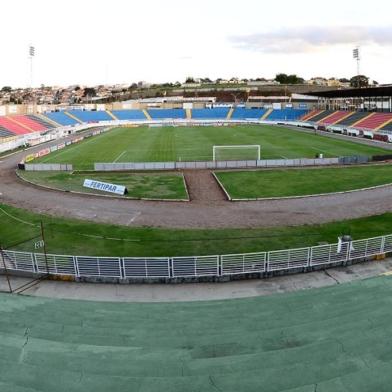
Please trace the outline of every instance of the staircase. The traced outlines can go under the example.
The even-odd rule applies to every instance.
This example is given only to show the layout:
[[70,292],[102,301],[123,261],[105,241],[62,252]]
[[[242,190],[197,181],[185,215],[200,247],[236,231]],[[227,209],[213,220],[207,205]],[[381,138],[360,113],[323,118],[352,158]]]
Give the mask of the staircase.
[[64,114],[78,122],[78,123],[83,124],[83,121],[82,121],[74,115],[66,111],[64,111]]
[[260,119],[262,121],[266,119],[273,111],[273,109],[271,108],[267,110]]
[[234,110],[234,108],[230,108],[229,112],[228,112],[226,120],[231,120]]
[[106,113],[114,120],[117,121],[119,120],[111,111],[107,110],[106,109]]
[[370,119],[376,114],[374,113],[370,113],[370,114],[363,118],[351,125],[351,127],[354,127],[358,125],[359,124],[360,124],[365,121],[365,122]]
[[306,121],[310,119],[312,117],[318,114],[319,112],[320,114],[320,110],[313,110],[304,115],[301,119],[301,121]]
[[385,128],[390,124],[392,124],[392,118],[389,119],[375,129],[377,131],[381,130],[381,129]]
[[186,109],[186,118],[187,120],[191,120],[192,118],[192,110],[190,109]]
[[348,112],[347,114],[342,117],[341,117],[337,120],[332,123],[332,125],[334,125],[342,121],[343,121],[348,118],[352,116],[353,114],[353,112]]
[[61,127],[62,125],[49,118],[42,114],[35,114],[36,117],[40,118],[44,121],[52,125],[57,128],[57,127]]
[[150,115],[146,109],[143,109],[143,112],[146,118],[150,121],[152,120],[151,116]]

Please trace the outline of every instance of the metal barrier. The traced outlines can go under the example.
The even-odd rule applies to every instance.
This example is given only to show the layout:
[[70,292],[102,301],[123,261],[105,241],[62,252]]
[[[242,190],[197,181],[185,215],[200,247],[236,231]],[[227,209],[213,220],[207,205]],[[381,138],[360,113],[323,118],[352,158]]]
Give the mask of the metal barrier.
[[175,257],[101,257],[56,255],[5,250],[0,253],[0,269],[11,271],[19,271],[38,274],[47,273],[51,275],[71,275],[77,278],[115,278],[119,280],[134,279],[149,279],[162,278],[166,279],[208,277],[220,277],[253,274],[273,273],[278,271],[305,270],[312,267],[334,265],[345,262],[363,259],[387,253],[392,252],[392,234],[384,236],[338,244],[332,244],[303,248],[254,253],[205,256]]

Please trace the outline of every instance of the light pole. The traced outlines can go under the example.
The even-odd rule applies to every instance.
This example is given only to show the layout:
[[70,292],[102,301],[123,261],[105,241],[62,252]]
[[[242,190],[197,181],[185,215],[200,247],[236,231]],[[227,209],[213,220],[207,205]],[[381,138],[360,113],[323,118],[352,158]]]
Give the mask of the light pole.
[[361,59],[360,54],[360,48],[358,45],[353,51],[353,58],[356,60],[357,64],[357,76],[361,75],[360,74],[360,63]]
[[33,59],[35,55],[35,47],[31,45],[29,46],[29,50],[30,68],[30,87],[32,90],[33,84]]

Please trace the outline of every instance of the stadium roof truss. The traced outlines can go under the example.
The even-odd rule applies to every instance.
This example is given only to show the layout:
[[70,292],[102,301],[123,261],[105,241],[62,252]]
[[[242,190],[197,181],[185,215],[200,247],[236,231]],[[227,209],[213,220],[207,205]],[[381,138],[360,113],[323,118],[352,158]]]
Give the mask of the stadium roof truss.
[[307,93],[307,95],[318,97],[318,106],[327,109],[337,109],[342,105],[342,101],[352,106],[356,106],[359,108],[361,104],[369,108],[373,106],[375,111],[386,111],[392,112],[392,85],[388,86],[362,88],[342,89]]

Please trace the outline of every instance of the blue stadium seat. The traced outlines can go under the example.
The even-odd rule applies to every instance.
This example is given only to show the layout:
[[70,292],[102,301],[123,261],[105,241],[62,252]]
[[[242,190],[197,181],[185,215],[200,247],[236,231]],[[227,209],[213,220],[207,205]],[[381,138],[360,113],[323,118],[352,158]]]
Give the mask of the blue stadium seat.
[[251,109],[240,107],[235,109],[232,115],[232,119],[243,119],[241,120],[250,119],[259,119],[265,114],[267,110],[265,109]]
[[49,113],[45,113],[45,116],[59,124],[65,126],[74,125],[79,124],[76,120],[70,117],[63,112],[47,112]]
[[113,120],[106,111],[89,111],[75,110],[71,110],[68,112],[82,121],[82,122],[89,123],[93,122],[94,123],[102,121],[113,121]]
[[192,118],[195,119],[226,119],[229,112],[230,108],[222,107],[223,108],[202,109],[193,109],[192,112]]
[[186,117],[186,113],[184,109],[149,109],[148,112],[152,119],[185,119]]
[[113,110],[112,112],[114,116],[120,120],[147,120],[145,115],[144,115],[143,111],[139,110]]
[[270,114],[265,120],[276,121],[284,120],[289,121],[293,121],[298,120],[307,113],[307,109],[283,109],[279,110],[273,110]]

